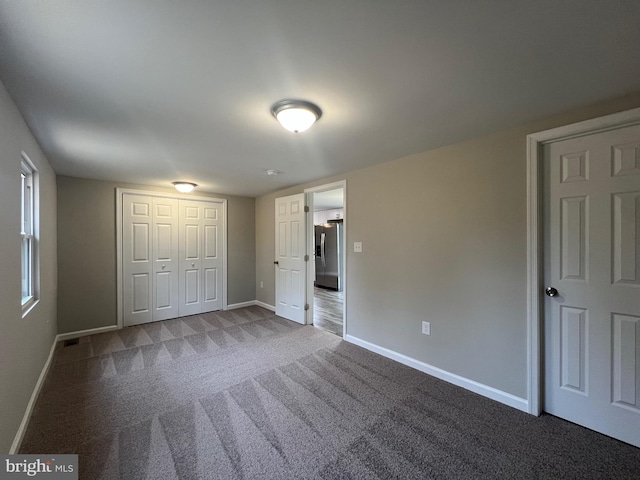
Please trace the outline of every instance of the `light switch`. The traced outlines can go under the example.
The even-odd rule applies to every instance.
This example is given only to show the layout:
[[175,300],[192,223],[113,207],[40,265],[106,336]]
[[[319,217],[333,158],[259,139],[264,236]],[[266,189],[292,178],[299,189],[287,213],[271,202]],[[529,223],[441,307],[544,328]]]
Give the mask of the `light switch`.
[[354,242],[354,252],[358,253],[362,252],[362,242]]

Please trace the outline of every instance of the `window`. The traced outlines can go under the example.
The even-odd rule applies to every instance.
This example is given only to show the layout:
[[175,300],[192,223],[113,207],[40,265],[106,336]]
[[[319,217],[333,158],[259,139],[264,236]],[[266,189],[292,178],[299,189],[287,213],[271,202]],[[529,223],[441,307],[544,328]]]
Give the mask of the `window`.
[[27,313],[35,303],[37,299],[38,282],[37,273],[37,214],[37,173],[35,168],[24,152],[21,164],[21,225],[20,229],[21,235],[22,304],[23,316]]

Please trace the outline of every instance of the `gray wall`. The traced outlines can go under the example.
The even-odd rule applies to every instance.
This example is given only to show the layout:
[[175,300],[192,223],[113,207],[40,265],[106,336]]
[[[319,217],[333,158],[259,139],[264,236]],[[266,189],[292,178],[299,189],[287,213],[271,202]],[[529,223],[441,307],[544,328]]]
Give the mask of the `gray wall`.
[[[0,205],[0,331],[0,452],[7,453],[14,439],[39,376],[50,352],[56,333],[56,190],[55,175],[6,90],[0,82]],[[40,190],[40,217],[39,240],[40,272],[40,302],[22,319],[21,299],[20,230],[21,193],[20,170],[22,150],[27,154],[38,170]]]
[[[116,288],[116,188],[126,188],[175,193],[175,189],[165,189],[141,185],[118,183],[62,176],[58,176],[58,276],[59,284],[58,307],[58,334],[114,325],[117,321]],[[212,194],[197,192],[197,196],[208,196],[228,199],[228,303],[232,304],[255,300],[255,202],[253,198]]]
[[[300,192],[305,188],[341,179],[347,179],[347,333],[351,335],[461,376],[526,399],[526,281],[526,134],[640,106],[640,95],[635,95],[453,145],[256,198],[257,299],[271,305],[275,304],[273,257],[274,253],[274,198]],[[422,320],[431,321],[432,336],[420,335]],[[353,254],[353,241],[363,241],[363,253]]]

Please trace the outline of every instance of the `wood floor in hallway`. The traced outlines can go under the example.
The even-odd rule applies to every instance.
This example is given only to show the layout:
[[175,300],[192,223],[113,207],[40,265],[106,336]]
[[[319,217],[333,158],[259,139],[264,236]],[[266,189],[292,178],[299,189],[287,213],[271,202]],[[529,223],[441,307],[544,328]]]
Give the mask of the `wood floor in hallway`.
[[314,326],[321,328],[342,337],[343,333],[343,320],[344,298],[344,291],[339,292],[323,288],[314,287]]

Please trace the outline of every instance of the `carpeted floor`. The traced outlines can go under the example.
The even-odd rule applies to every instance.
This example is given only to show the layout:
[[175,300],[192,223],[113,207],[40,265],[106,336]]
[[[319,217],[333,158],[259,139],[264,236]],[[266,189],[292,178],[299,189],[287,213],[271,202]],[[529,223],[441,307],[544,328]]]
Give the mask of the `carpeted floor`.
[[255,479],[341,479],[442,478],[481,479],[640,478],[640,450],[548,415],[536,418],[451,385],[342,341],[339,337],[316,328],[289,322],[258,306],[149,324],[84,338],[75,346],[59,345],[19,453],[76,453],[80,455],[80,479]]

